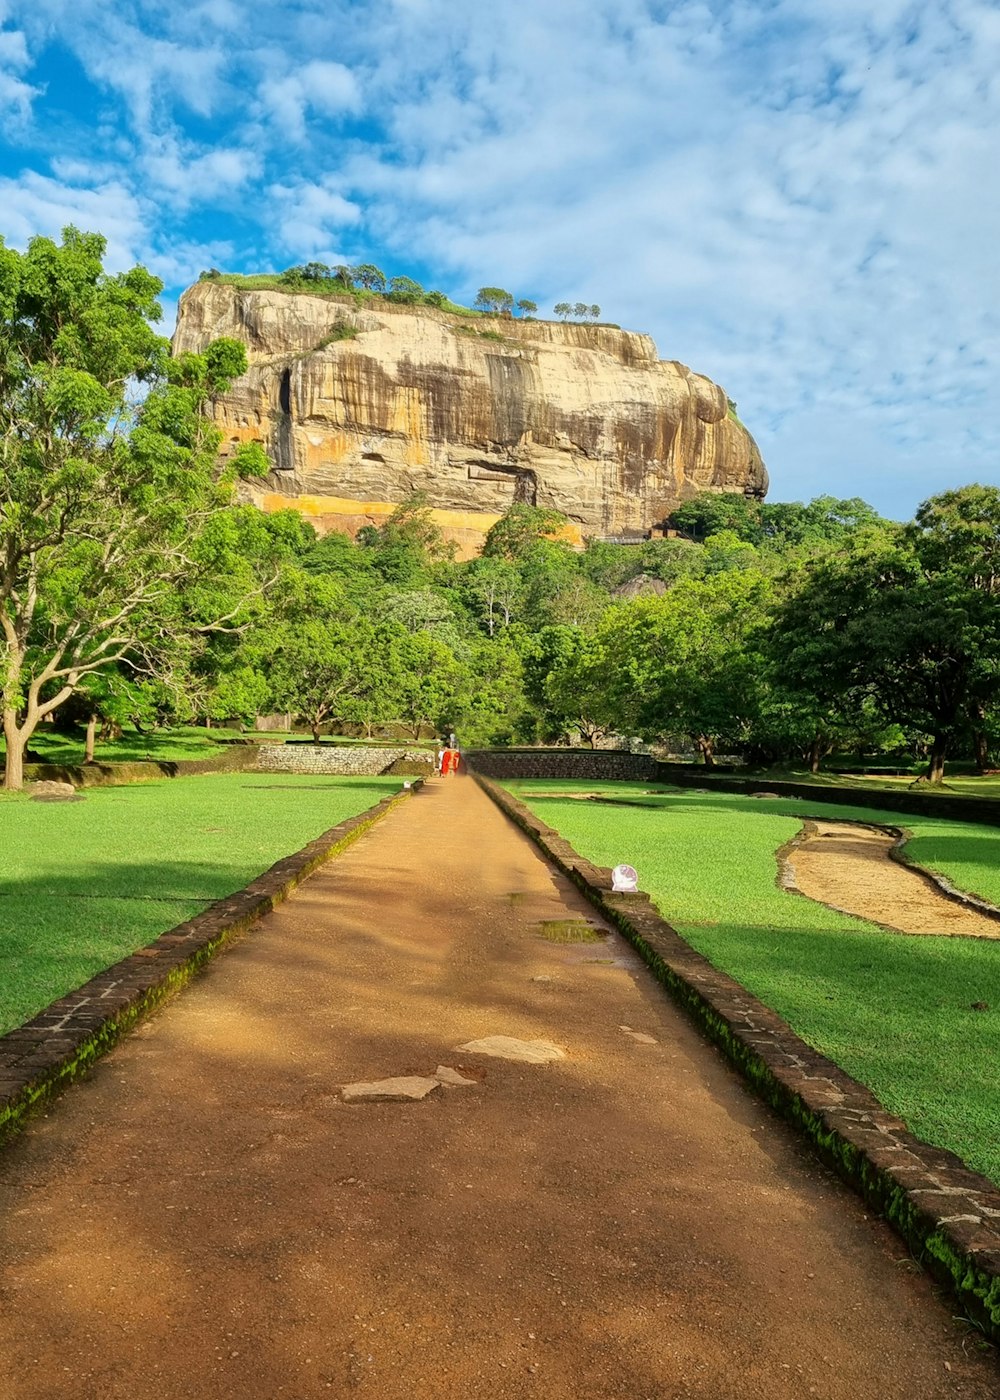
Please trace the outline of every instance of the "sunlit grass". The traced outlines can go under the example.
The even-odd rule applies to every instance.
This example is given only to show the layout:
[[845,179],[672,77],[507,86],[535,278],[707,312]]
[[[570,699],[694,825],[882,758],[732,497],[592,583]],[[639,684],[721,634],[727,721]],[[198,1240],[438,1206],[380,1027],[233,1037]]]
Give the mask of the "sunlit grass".
[[23,1022],[50,1002],[216,900],[239,889],[279,859],[295,851],[338,822],[366,808],[400,787],[400,779],[315,777],[252,773],[213,775],[121,787],[90,789],[84,802],[42,803],[16,798],[0,803],[0,1032]]
[[[869,1087],[920,1136],[955,1152],[1000,1183],[1000,1135],[997,1131],[996,1067],[1000,1062],[1000,942],[944,937],[904,937],[840,913],[778,887],[776,851],[800,830],[802,817],[844,818],[906,826],[910,859],[947,876],[954,885],[1000,904],[1000,829],[823,803],[811,808],[807,799],[762,800],[720,793],[700,794],[687,789],[646,796],[642,784],[514,781],[507,785],[586,857],[601,866],[630,862],[668,921],[696,948],[779,1013],[804,1038]],[[571,799],[574,790],[627,799],[621,807]]]

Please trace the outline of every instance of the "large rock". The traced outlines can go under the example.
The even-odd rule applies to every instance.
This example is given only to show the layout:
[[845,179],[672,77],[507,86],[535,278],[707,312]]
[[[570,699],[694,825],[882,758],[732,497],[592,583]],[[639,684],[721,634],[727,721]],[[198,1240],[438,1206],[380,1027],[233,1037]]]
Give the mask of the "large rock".
[[729,412],[724,389],[676,361],[660,361],[650,337],[610,327],[454,316],[424,306],[356,305],[349,299],[241,288],[206,280],[181,297],[174,352],[197,351],[213,338],[231,335],[247,344],[249,371],[212,407],[229,451],[244,441],[259,441],[266,447],[274,470],[248,492],[266,510],[295,505],[320,528],[354,532],[365,523],[381,523],[399,501],[424,490],[443,530],[469,552],[514,500],[565,512],[576,538],[649,531],[682,501],[705,489],[764,495],[767,475],[752,436]]

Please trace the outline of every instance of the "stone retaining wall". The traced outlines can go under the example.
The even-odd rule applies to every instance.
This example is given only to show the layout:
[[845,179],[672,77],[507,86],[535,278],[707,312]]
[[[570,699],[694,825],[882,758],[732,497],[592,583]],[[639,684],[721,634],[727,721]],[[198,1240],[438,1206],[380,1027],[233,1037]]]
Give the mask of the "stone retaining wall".
[[259,747],[258,768],[264,771],[315,774],[373,776],[381,774],[398,762],[419,765],[426,768],[428,775],[433,771],[435,756],[432,751],[424,749],[356,746],[352,745],[280,744],[261,743]]
[[719,791],[743,794],[763,790],[783,796],[819,803],[831,803],[1000,826],[1000,800],[921,791],[861,790],[854,788],[748,778],[716,777],[702,769],[696,773],[678,769],[667,763],[661,763],[657,765],[659,781],[680,786],[710,787]]
[[564,779],[584,781],[656,781],[658,765],[653,757],[615,750],[546,749],[525,748],[497,750],[470,750],[464,755],[470,767],[487,777],[502,781],[520,778]]
[[231,743],[219,748],[219,752],[207,758],[195,760],[116,762],[71,765],[48,763],[25,764],[24,774],[27,781],[58,781],[70,783],[75,787],[109,786],[151,781],[162,778],[221,772],[248,771],[257,767],[256,744]]
[[[924,1266],[951,1289],[966,1312],[992,1338],[1000,1342],[1000,1190],[949,1151],[931,1146],[909,1133],[903,1121],[888,1112],[872,1093],[824,1056],[810,1047],[777,1015],[686,943],[659,913],[646,894],[613,894],[610,870],[595,867],[510,793],[477,775],[481,787],[629,940],[665,988],[743,1074],[758,1095],[810,1137],[816,1152],[892,1224]],[[819,790],[803,784],[811,797]]]

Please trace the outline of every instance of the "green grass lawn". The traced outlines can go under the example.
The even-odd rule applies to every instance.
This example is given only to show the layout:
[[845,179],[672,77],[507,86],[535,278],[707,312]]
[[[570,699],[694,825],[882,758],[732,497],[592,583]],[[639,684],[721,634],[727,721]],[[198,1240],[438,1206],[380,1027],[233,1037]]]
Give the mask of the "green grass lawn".
[[[997,1068],[1000,1064],[1000,941],[898,936],[777,887],[775,851],[799,831],[802,817],[847,818],[904,826],[911,833],[906,850],[913,860],[948,877],[954,885],[1000,904],[1000,829],[829,804],[809,805],[808,800],[764,800],[682,789],[644,798],[642,784],[514,781],[506,785],[585,856],[604,867],[628,861],[669,922],[697,949],[782,1015],[800,1035],[869,1087],[922,1138],[953,1150],[1000,1184],[1000,1135],[997,1105]],[[645,806],[611,807],[558,795],[575,790],[622,797]],[[989,1012],[971,1010],[974,1002],[987,1002]]]
[[298,777],[293,775],[248,773],[212,775],[88,791],[84,802],[35,803],[22,796],[0,796],[0,1033],[24,1022],[50,1002],[220,898],[240,888],[279,859],[295,851],[338,822],[369,807],[402,786],[399,778]]
[[[142,733],[127,728],[119,739],[97,742],[95,760],[99,763],[154,761],[166,762],[212,758],[222,752],[224,746],[245,736],[229,730],[210,730],[191,726]],[[83,731],[65,734],[44,726],[39,728],[31,739],[29,748],[45,762],[69,765],[83,764],[85,748]],[[0,755],[6,749],[0,735]],[[286,737],[283,733],[274,737],[280,740]]]

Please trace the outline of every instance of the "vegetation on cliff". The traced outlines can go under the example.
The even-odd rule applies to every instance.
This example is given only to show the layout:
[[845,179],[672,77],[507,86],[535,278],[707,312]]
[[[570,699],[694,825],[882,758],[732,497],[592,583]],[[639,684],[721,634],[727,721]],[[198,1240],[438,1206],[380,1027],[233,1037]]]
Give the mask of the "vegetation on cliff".
[[[472,308],[454,302],[442,291],[426,291],[418,282],[406,275],[388,277],[374,264],[329,266],[318,261],[290,267],[278,273],[242,274],[224,272],[214,268],[201,273],[199,281],[218,282],[250,290],[274,290],[347,299],[359,305],[369,302],[408,306],[426,306],[462,317],[519,315],[523,319],[532,319],[538,311],[537,302],[527,298],[518,298],[504,288],[487,286],[480,288]],[[559,302],[552,310],[562,321],[597,322],[602,308],[593,304]]]

